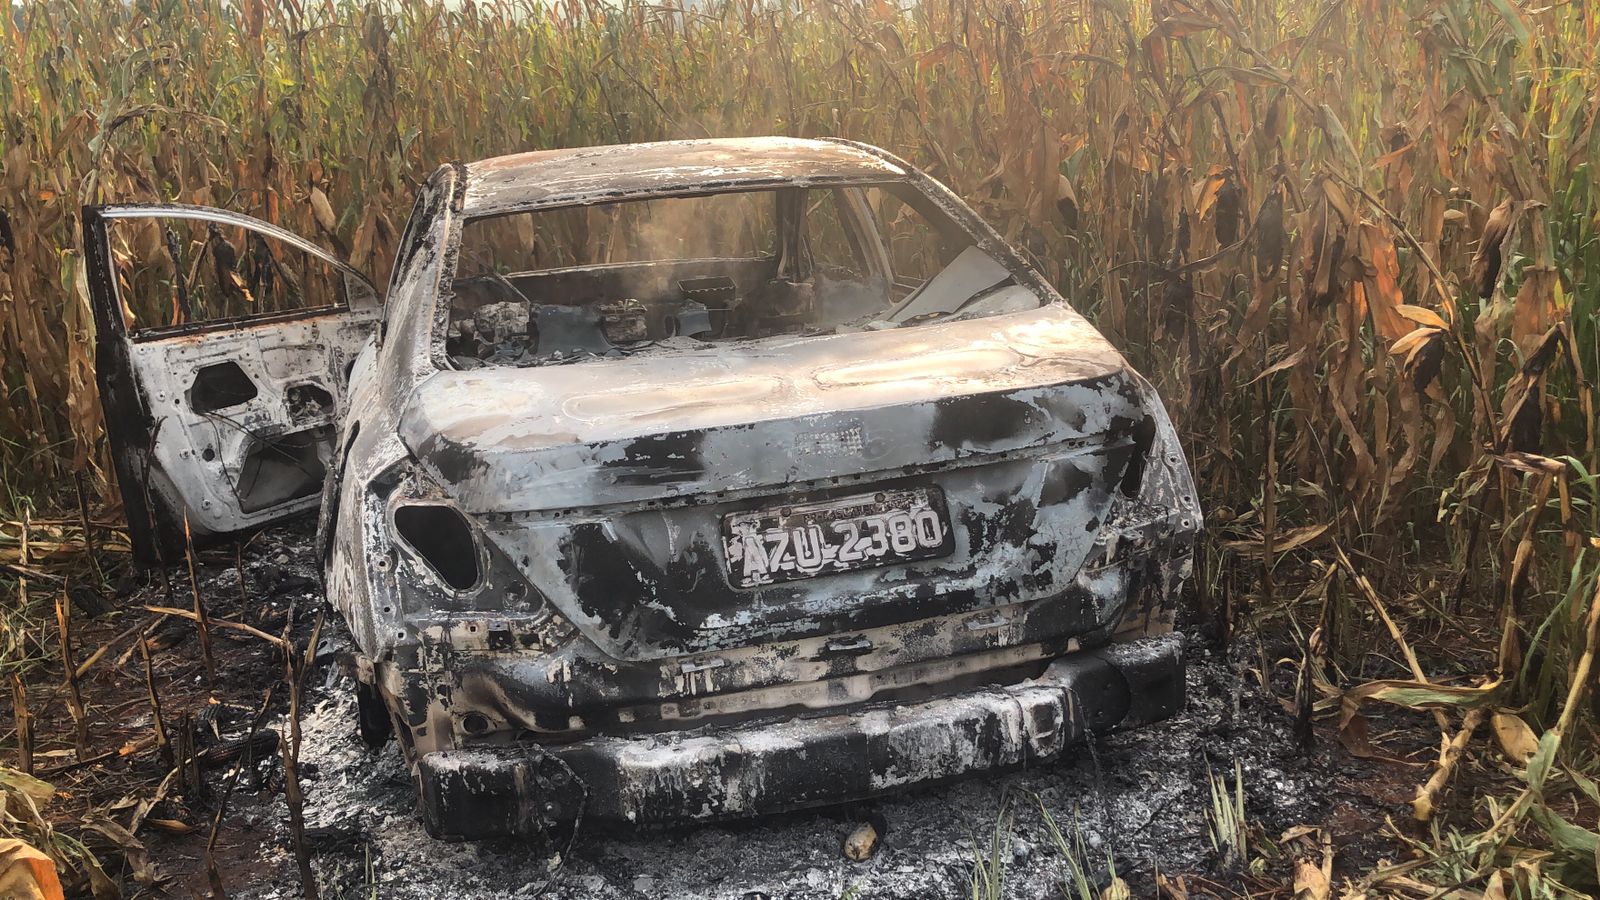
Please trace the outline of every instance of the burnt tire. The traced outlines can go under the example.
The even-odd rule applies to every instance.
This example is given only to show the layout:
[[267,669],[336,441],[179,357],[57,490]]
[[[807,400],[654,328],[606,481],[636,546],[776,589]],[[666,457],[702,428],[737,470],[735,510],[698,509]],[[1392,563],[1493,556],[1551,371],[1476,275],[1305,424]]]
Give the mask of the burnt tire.
[[358,731],[363,741],[371,747],[378,748],[386,744],[393,735],[394,725],[388,708],[380,694],[374,686],[358,681],[355,690],[357,702]]

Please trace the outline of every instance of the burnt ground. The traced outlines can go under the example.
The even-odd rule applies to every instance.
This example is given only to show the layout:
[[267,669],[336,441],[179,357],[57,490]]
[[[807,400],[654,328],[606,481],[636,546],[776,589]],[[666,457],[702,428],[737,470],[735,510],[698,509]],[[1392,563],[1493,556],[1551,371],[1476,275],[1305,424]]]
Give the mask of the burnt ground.
[[[1243,715],[1230,715],[1233,679],[1225,665],[1206,654],[1190,670],[1191,703],[1182,715],[1155,728],[1113,737],[1060,763],[994,777],[981,777],[843,808],[773,817],[758,822],[626,835],[588,835],[578,846],[546,895],[563,898],[836,898],[850,895],[879,898],[951,897],[969,894],[975,844],[987,850],[1002,807],[1009,805],[1015,825],[1006,895],[1021,898],[1059,897],[1066,869],[1038,810],[1041,803],[1064,830],[1076,822],[1096,863],[1109,850],[1120,871],[1149,886],[1152,872],[1211,874],[1205,815],[1209,793],[1207,770],[1230,771],[1235,757],[1243,763],[1248,812],[1274,838],[1293,825],[1323,821],[1331,805],[1326,789],[1334,779],[1325,762],[1293,753],[1285,717],[1261,714],[1259,694],[1242,697]],[[318,864],[327,884],[350,896],[364,885],[369,853],[381,897],[535,896],[548,877],[540,868],[551,859],[514,843],[446,844],[428,838],[412,814],[410,779],[393,747],[370,751],[351,733],[354,711],[346,680],[339,676],[306,718],[306,763],[317,768],[308,817],[319,843]],[[885,830],[880,852],[864,863],[850,862],[840,850],[851,829],[870,820]],[[253,895],[285,898],[298,895],[292,886]]]
[[[628,834],[585,832],[565,858],[553,848],[511,842],[445,843],[428,838],[414,814],[412,785],[395,746],[369,750],[356,735],[346,637],[330,615],[302,696],[302,780],[307,799],[306,840],[323,897],[793,898],[970,896],[976,846],[987,858],[1003,810],[1012,823],[1004,897],[1062,897],[1067,867],[1039,813],[1042,805],[1069,836],[1076,827],[1092,869],[1103,873],[1108,855],[1138,896],[1154,896],[1154,875],[1185,876],[1192,895],[1236,896],[1286,884],[1296,856],[1321,858],[1314,835],[1279,845],[1284,832],[1299,825],[1325,826],[1334,841],[1336,872],[1361,873],[1394,848],[1377,835],[1386,815],[1402,820],[1420,768],[1352,759],[1320,724],[1309,753],[1298,748],[1284,703],[1261,689],[1260,662],[1291,654],[1268,643],[1223,653],[1197,632],[1190,635],[1189,698],[1183,713],[1157,726],[1106,737],[1050,765],[926,788],[848,806],[737,823]],[[99,616],[78,630],[79,660],[103,643],[110,649],[83,678],[94,756],[131,743],[135,751],[68,770],[71,727],[56,674],[41,674],[32,694],[45,776],[66,793],[50,813],[61,823],[104,811],[126,825],[134,801],[151,795],[167,770],[150,747],[151,718],[140,658],[126,635],[133,625],[153,620],[138,605],[168,605],[166,592],[158,580],[114,601],[123,612]],[[213,628],[219,676],[208,689],[191,622],[173,619],[156,630],[155,678],[169,730],[184,711],[199,718],[197,745],[216,754],[243,744],[268,686],[277,684],[264,730],[285,729],[282,664],[275,650],[258,638]],[[287,627],[303,646],[323,605],[316,590],[308,534],[300,526],[263,532],[236,558],[232,549],[201,555],[199,584],[212,616],[280,633]],[[283,793],[283,768],[260,735],[222,812],[214,859],[230,897],[301,897]],[[123,868],[129,886],[148,896],[206,896],[205,841],[235,767],[226,760],[204,771],[198,788],[170,787],[139,832],[159,879],[141,888]],[[1256,870],[1222,871],[1207,835],[1211,772],[1231,774],[1236,760],[1242,769]],[[876,855],[854,863],[841,852],[845,836],[865,821],[883,833]],[[169,580],[175,606],[190,605],[187,572],[176,568]],[[1291,686],[1277,676],[1267,680],[1277,696],[1288,697]],[[114,869],[119,851],[99,845]],[[0,737],[11,735],[10,717],[0,720]],[[1425,755],[1431,736],[1412,748]]]

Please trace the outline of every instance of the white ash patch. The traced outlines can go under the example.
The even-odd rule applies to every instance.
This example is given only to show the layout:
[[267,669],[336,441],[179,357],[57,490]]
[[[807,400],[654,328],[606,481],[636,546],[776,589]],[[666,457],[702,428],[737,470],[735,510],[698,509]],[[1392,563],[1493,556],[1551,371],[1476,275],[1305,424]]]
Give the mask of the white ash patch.
[[[1041,801],[1064,831],[1078,826],[1097,866],[1109,849],[1139,895],[1154,873],[1206,872],[1210,849],[1206,835],[1207,769],[1230,772],[1235,755],[1243,760],[1249,816],[1270,831],[1314,820],[1324,770],[1293,753],[1286,719],[1251,706],[1233,723],[1228,709],[1237,675],[1193,641],[1190,651],[1189,706],[1171,721],[1108,737],[1094,750],[1072,749],[1061,762],[996,776],[980,776],[848,806],[721,825],[688,826],[626,835],[585,831],[571,857],[552,876],[553,850],[518,841],[442,842],[427,836],[416,814],[414,786],[395,745],[369,750],[356,735],[353,685],[342,675],[311,693],[302,724],[308,835],[324,897],[366,897],[368,859],[379,896],[398,900],[545,897],[561,900],[764,900],[833,900],[846,894],[890,900],[967,895],[975,844],[986,853],[1001,806],[1008,796],[1015,823],[1006,880],[1007,896],[1027,900],[1060,897],[1065,867],[1037,809]],[[233,895],[261,900],[298,898],[294,861],[280,813],[271,855],[282,881]],[[880,816],[886,828],[877,854],[860,864],[844,858],[841,846],[851,830],[868,816]],[[1268,702],[1247,687],[1246,705]]]

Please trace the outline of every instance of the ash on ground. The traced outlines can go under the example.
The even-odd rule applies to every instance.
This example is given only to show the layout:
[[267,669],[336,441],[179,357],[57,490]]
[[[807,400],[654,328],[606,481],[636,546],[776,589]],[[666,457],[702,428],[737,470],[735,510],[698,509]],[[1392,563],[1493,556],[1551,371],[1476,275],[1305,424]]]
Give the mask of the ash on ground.
[[[1039,809],[1047,809],[1069,841],[1075,828],[1084,840],[1088,866],[1104,880],[1108,855],[1139,896],[1154,896],[1154,874],[1194,873],[1225,884],[1234,879],[1217,870],[1207,830],[1211,772],[1232,774],[1235,759],[1242,765],[1248,820],[1268,835],[1325,818],[1334,764],[1327,746],[1308,755],[1296,750],[1287,716],[1198,639],[1190,639],[1187,708],[1168,722],[1099,740],[1052,764],[1000,775],[981,776],[847,806],[736,823],[624,834],[585,831],[565,860],[552,848],[508,841],[454,844],[429,838],[416,815],[412,781],[394,744],[371,750],[356,735],[352,682],[335,666],[319,674],[304,715],[302,765],[306,773],[308,841],[324,896],[440,897],[667,898],[920,898],[970,896],[975,856],[992,862],[997,818],[1011,822],[1004,881],[1007,898],[1062,897],[1071,876]],[[279,885],[234,895],[264,899],[301,896],[282,823],[264,844],[264,868],[282,873]],[[853,863],[841,851],[847,834],[868,820],[883,834],[875,856]]]

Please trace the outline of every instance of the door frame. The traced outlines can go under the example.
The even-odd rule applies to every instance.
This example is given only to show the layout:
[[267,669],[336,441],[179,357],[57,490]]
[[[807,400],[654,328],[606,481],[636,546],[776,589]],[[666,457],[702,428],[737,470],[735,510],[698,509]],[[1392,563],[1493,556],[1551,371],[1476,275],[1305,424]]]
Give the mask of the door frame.
[[[121,491],[130,541],[136,559],[146,563],[168,564],[166,549],[182,546],[183,534],[171,532],[178,523],[162,523],[158,517],[149,487],[154,423],[146,401],[139,390],[131,349],[132,344],[326,316],[380,306],[381,296],[369,277],[308,239],[260,219],[227,210],[183,204],[155,203],[90,205],[82,208],[84,268],[95,327],[95,364],[96,380],[115,472]],[[345,276],[345,303],[302,309],[130,330],[122,314],[110,245],[109,222],[128,219],[180,219],[243,228],[288,245],[326,263]]]

